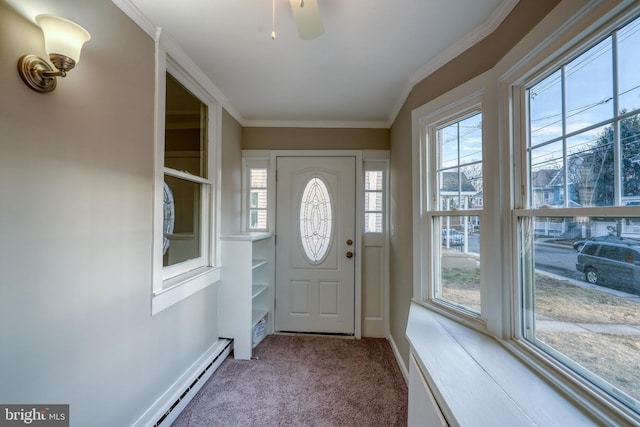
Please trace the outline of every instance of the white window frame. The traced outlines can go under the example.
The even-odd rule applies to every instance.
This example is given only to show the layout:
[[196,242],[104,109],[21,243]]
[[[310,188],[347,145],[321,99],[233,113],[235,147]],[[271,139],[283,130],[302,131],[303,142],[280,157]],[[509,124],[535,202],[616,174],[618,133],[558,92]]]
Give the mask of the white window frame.
[[[414,110],[412,114],[413,132],[413,167],[415,172],[413,178],[413,205],[414,216],[413,223],[415,235],[414,242],[414,299],[419,303],[480,330],[487,330],[487,312],[486,308],[487,290],[487,277],[484,255],[481,255],[481,308],[479,314],[443,299],[436,297],[435,281],[439,260],[434,245],[440,245],[441,236],[433,236],[433,218],[450,215],[457,216],[480,216],[483,230],[485,230],[484,209],[470,209],[462,211],[441,210],[439,205],[438,184],[435,178],[437,153],[436,133],[438,128],[477,113],[483,113],[483,124],[482,131],[483,141],[487,140],[487,130],[484,125],[485,115],[484,107],[487,89],[491,81],[492,73],[486,72],[455,89]],[[487,146],[483,142],[483,169],[486,170],[485,162]],[[485,245],[484,232],[480,252]],[[483,183],[488,180],[483,175]]]
[[[242,162],[243,162],[242,207],[243,216],[242,221],[242,229],[248,231],[269,231],[271,228],[271,210],[272,196],[271,198],[272,189],[270,183],[271,176],[268,158],[259,158],[243,157]],[[253,169],[265,169],[267,173],[267,186],[265,189],[267,192],[267,206],[265,210],[267,217],[267,224],[266,228],[250,228],[250,218],[251,206],[250,202],[251,190],[250,171]]]
[[512,351],[524,360],[540,374],[570,397],[603,423],[624,424],[640,423],[640,414],[564,365],[559,358],[554,357],[524,339],[524,324],[525,308],[521,306],[524,290],[519,287],[521,272],[521,257],[518,238],[520,217],[534,216],[611,216],[632,216],[632,210],[622,207],[562,208],[557,209],[542,207],[533,210],[527,207],[528,180],[526,102],[526,85],[537,77],[548,72],[602,38],[622,23],[638,13],[638,5],[631,2],[593,3],[578,5],[563,4],[551,17],[556,20],[555,27],[563,29],[554,33],[544,29],[534,32],[497,66],[500,75],[499,82],[501,133],[508,140],[504,147],[513,155],[513,162],[503,167],[510,174],[508,193],[502,195],[511,202],[504,206],[504,215],[508,220],[510,232],[503,242],[509,260],[505,259],[505,279],[514,284],[508,309],[512,319],[505,326],[513,339],[503,343]]
[[[639,12],[640,6],[637,2],[624,0],[619,2],[561,2],[509,52],[491,69],[482,84],[477,81],[482,75],[470,80],[417,108],[412,112],[413,228],[413,291],[414,301],[422,306],[421,310],[432,310],[495,338],[506,351],[504,370],[509,373],[508,364],[517,365],[521,363],[566,397],[566,408],[578,407],[599,425],[640,425],[640,414],[594,385],[546,353],[522,339],[521,305],[522,293],[518,286],[520,254],[518,250],[516,211],[523,208],[527,170],[517,165],[525,165],[526,124],[523,120],[521,91],[515,90],[558,61],[593,40],[600,38]],[[483,112],[483,154],[484,214],[482,222],[481,254],[483,265],[483,315],[486,325],[471,321],[455,312],[444,312],[425,300],[430,271],[424,260],[429,258],[428,249],[430,242],[426,226],[427,183],[421,181],[427,174],[423,141],[426,137],[422,118],[438,114],[468,98],[481,87]],[[502,390],[510,397],[541,403],[552,396],[545,393],[527,398],[529,383],[513,375]],[[497,356],[493,352],[485,354],[474,337],[474,349],[483,354],[470,365],[483,369]],[[553,216],[580,214],[573,209],[553,209]],[[620,207],[619,215],[632,215],[632,207]],[[450,391],[453,387],[450,382],[436,384]],[[462,376],[473,369],[465,365],[460,367]],[[446,333],[457,340],[456,332],[447,328]],[[432,353],[434,349],[424,342],[424,351]],[[466,331],[461,339],[471,336]]]
[[[154,315],[220,280],[220,256],[219,247],[220,211],[221,107],[212,94],[217,92],[214,86],[198,68],[171,39],[161,33],[156,40],[156,109],[154,193],[153,234],[152,291],[151,315]],[[165,145],[165,119],[166,77],[167,72],[204,103],[208,108],[207,123],[207,178],[197,178],[182,172],[164,167]],[[201,257],[163,268],[162,252],[163,240],[163,187],[165,174],[187,179],[202,184],[200,243]]]
[[[363,213],[363,234],[371,235],[378,234],[385,234],[387,229],[387,176],[388,162],[385,160],[368,160],[363,161],[363,172],[366,176],[367,172],[382,172],[382,190],[367,190],[363,185],[363,204],[364,208]],[[364,227],[366,223],[365,216],[369,213],[380,213],[382,217],[382,229],[378,232],[366,231]],[[367,210],[365,202],[367,193],[380,193],[382,198],[382,205],[380,210]],[[364,176],[363,178],[363,184],[365,181]]]

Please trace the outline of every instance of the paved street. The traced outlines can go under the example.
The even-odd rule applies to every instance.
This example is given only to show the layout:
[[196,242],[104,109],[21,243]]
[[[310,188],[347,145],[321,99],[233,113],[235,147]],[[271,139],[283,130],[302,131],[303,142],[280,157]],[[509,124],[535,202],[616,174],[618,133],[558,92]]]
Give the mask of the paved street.
[[[571,246],[538,241],[535,246],[535,252],[536,270],[549,274],[560,280],[566,280],[577,286],[591,289],[613,294],[624,298],[628,300],[640,303],[640,295],[630,294],[603,286],[594,285],[590,284],[584,280],[584,275],[575,269],[578,252],[574,250]],[[472,253],[479,253],[479,234],[469,235],[467,250]],[[458,247],[452,247],[451,249],[463,252],[463,246]]]
[[577,259],[578,252],[569,246],[564,247],[559,245],[541,243],[537,243],[535,247],[535,254],[536,268],[563,276],[569,278],[577,280],[584,280],[583,274],[577,271],[575,267]]

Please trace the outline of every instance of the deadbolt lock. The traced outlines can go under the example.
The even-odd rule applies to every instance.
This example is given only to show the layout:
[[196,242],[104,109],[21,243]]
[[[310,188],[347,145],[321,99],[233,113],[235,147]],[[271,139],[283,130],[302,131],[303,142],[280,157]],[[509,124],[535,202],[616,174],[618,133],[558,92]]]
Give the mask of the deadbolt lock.
[[350,246],[353,245],[353,240],[349,239],[346,241],[346,244]]

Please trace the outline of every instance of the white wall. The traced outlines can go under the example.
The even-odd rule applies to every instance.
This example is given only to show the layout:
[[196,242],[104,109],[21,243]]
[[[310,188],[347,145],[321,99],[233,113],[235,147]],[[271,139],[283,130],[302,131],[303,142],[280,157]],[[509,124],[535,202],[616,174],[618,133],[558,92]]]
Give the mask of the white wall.
[[85,45],[81,61],[51,94],[38,94],[24,85],[15,69],[18,58],[25,53],[44,54],[40,30],[5,1],[0,4],[0,178],[0,403],[70,403],[72,426],[123,426],[132,424],[217,338],[216,287],[210,287],[151,318],[151,285],[154,80],[154,42],[108,0],[20,0],[20,12],[59,14],[80,23],[92,34],[92,40]]

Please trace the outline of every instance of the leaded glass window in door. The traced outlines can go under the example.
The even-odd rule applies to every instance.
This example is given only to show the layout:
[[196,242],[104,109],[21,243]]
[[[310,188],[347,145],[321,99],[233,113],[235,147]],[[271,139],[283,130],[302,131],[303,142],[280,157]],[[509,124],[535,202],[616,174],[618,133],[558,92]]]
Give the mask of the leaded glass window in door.
[[331,198],[327,185],[321,178],[316,176],[309,179],[304,189],[300,203],[300,215],[299,219],[301,243],[306,257],[309,262],[313,264],[320,264],[326,256],[331,245],[333,228],[333,216]]

